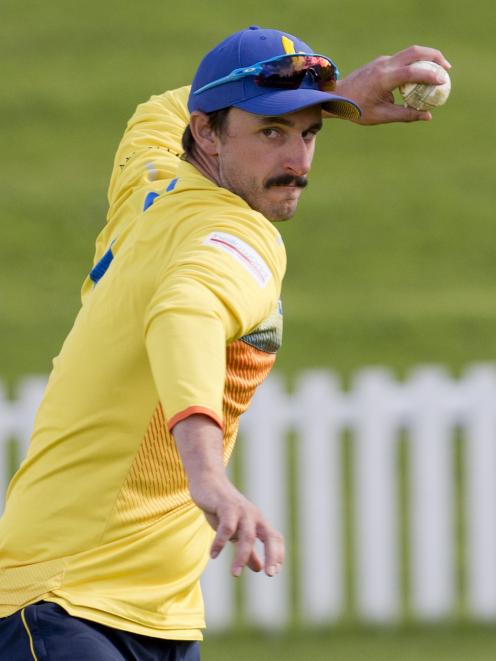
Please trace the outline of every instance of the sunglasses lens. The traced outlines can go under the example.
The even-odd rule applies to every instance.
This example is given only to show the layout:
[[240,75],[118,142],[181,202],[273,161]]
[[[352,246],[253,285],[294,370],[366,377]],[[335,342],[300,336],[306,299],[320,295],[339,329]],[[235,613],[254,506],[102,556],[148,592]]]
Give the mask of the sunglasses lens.
[[255,79],[255,82],[262,87],[270,87],[288,89],[297,89],[300,85],[306,73],[305,71],[301,72],[272,73],[268,75],[263,73],[259,74]]
[[337,77],[335,66],[325,58],[317,56],[292,56],[269,62],[263,63],[261,72],[256,76],[255,81],[259,86],[280,88],[287,89],[297,89],[301,84],[307,73],[311,75],[315,84],[318,89],[328,91],[334,89]]

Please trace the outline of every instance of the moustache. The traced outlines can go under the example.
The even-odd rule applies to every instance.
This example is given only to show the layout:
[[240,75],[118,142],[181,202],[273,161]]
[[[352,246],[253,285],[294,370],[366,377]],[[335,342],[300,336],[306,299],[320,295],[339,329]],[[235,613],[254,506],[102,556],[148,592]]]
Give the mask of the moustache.
[[308,184],[308,179],[303,176],[293,176],[289,174],[281,175],[270,179],[265,183],[265,188],[269,188],[275,186],[294,186],[300,188],[305,188]]

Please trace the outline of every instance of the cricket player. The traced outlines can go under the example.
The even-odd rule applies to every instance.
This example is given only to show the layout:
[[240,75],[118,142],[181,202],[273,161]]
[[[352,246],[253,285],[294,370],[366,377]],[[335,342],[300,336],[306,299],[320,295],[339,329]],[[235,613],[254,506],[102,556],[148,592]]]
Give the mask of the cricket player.
[[[449,65],[439,50],[415,47],[370,63],[339,82],[336,64],[299,39],[281,31],[251,27],[228,37],[205,56],[190,87],[154,97],[136,110],[119,147],[110,183],[108,221],[97,241],[94,264],[83,286],[81,310],[57,358],[37,417],[28,455],[9,486],[5,511],[0,526],[0,659],[52,661],[197,660],[204,621],[199,579],[209,557],[216,558],[229,540],[236,545],[231,574],[238,577],[245,566],[274,577],[284,561],[284,538],[228,479],[225,468],[234,446],[239,419],[272,366],[282,337],[281,285],[286,265],[284,246],[276,224],[293,216],[310,170],[316,140],[324,115],[366,124],[430,119],[430,115],[394,105],[391,89],[416,79],[409,65],[417,59],[433,59],[447,69]],[[426,72],[423,82],[437,83],[436,74]],[[257,538],[263,543],[263,558],[254,550]]]

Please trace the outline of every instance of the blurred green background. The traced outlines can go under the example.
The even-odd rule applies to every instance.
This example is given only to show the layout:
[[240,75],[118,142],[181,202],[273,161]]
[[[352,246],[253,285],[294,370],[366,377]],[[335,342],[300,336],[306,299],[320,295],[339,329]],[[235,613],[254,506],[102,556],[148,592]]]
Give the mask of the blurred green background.
[[[447,105],[435,111],[432,123],[365,128],[333,120],[320,135],[313,173],[295,219],[281,227],[287,246],[289,267],[284,289],[285,337],[277,368],[289,379],[303,368],[322,367],[334,370],[346,381],[359,367],[376,364],[390,367],[400,376],[419,363],[441,363],[455,374],[474,361],[492,361],[496,353],[496,261],[493,255],[493,228],[495,119],[493,4],[488,0],[466,3],[444,0],[356,0],[345,3],[287,0],[283,5],[247,0],[242,3],[186,1],[182,3],[54,0],[50,3],[2,1],[0,51],[3,75],[0,127],[3,162],[0,190],[1,241],[0,246],[0,379],[12,387],[23,374],[47,373],[79,306],[78,289],[91,264],[95,238],[106,217],[106,188],[115,150],[127,120],[138,103],[158,92],[189,82],[202,55],[225,35],[251,24],[280,28],[299,36],[337,61],[343,74],[373,58],[418,43],[440,48],[452,63],[452,95]],[[206,640],[204,659],[363,659],[494,659],[496,636],[492,631],[467,628],[386,633],[363,630],[298,635],[268,640],[247,636]]]

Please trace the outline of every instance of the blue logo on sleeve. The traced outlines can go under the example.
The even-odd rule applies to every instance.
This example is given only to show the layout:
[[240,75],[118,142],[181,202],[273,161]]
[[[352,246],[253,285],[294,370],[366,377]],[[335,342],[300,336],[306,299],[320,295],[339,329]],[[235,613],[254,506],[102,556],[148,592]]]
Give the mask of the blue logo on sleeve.
[[145,211],[150,207],[152,206],[156,198],[159,197],[159,194],[155,192],[149,192],[146,196],[144,201],[143,210],[144,211]]
[[166,192],[170,192],[174,190],[178,181],[178,180],[177,176],[176,178],[172,179],[166,189]]
[[90,272],[89,276],[95,285],[105,274],[111,263],[114,257],[111,247],[108,250],[96,264]]

